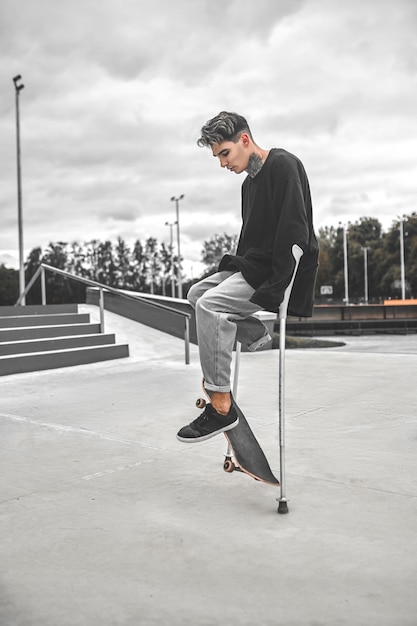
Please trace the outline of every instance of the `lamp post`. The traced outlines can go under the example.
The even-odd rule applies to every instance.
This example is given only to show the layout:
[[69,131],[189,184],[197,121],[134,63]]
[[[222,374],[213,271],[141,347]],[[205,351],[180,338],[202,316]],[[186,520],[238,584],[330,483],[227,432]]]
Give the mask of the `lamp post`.
[[174,269],[174,265],[173,244],[173,226],[178,224],[176,223],[178,222],[173,222],[171,223],[167,221],[165,225],[170,227],[170,244],[171,266],[171,296],[175,298],[175,288]]
[[347,241],[347,228],[344,226],[342,226],[343,230],[343,237],[344,259],[344,271],[345,293],[345,304],[349,306],[349,298],[348,275],[348,264]]
[[176,215],[177,235],[177,239],[178,261],[178,298],[183,298],[182,289],[182,272],[181,263],[180,242],[179,207],[179,201],[185,197],[183,193],[178,197],[174,197],[176,196],[171,197],[171,201],[174,201],[176,204]]
[[[20,295],[24,292],[25,286],[24,259],[23,236],[22,203],[21,176],[20,134],[20,123],[19,100],[20,91],[24,88],[24,84],[18,84],[21,79],[21,75],[18,75],[13,78],[15,89],[16,113],[16,133],[17,155],[17,184],[18,206],[18,229],[19,251],[19,291]],[[25,298],[22,298],[21,304],[25,306]]]
[[364,297],[365,303],[367,306],[368,302],[368,253],[369,247],[364,247],[362,248],[364,253]]
[[401,269],[401,279],[402,299],[405,300],[405,262],[404,239],[404,217],[399,218],[400,222],[400,247]]

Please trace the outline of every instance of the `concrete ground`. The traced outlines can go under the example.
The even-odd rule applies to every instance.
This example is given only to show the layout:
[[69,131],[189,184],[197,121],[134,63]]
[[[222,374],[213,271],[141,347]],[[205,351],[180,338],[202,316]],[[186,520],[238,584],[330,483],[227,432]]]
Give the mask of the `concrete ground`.
[[[89,626],[214,625],[229,623],[238,626],[417,626],[417,433],[416,412],[417,335],[349,338],[344,348],[286,351],[287,490],[290,514],[277,515],[278,490],[239,474],[225,474],[222,469],[225,439],[221,436],[200,444],[182,444],[174,438],[178,429],[198,414],[193,404],[200,391],[200,374],[196,347],[191,348],[191,365],[185,365],[182,341],[107,313],[107,331],[116,331],[118,341],[128,340],[132,353],[128,359],[56,370],[8,376],[1,379],[0,508],[0,626]],[[238,399],[277,473],[279,469],[277,430],[278,350],[243,354]]]

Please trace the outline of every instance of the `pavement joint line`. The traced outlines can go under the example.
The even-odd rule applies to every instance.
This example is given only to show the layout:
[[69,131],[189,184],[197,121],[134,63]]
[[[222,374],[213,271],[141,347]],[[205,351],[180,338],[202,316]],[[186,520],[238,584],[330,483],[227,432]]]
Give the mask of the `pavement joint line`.
[[81,480],[89,480],[100,477],[110,474],[116,473],[116,472],[134,468],[147,464],[153,463],[158,460],[154,458],[153,459],[149,459],[125,465],[124,465],[87,475],[81,477]]
[[62,480],[47,487],[26,493],[22,493],[22,494],[11,497],[4,500],[0,500],[0,505],[4,505],[14,501],[18,501],[22,500],[26,498],[35,497],[56,490],[57,486],[61,487],[66,485],[70,485],[79,482],[82,477],[77,477],[70,480]]
[[[122,466],[118,466],[114,468],[79,477],[76,477],[70,480],[59,481],[59,485],[70,485],[78,482],[81,480],[85,481],[111,474],[128,469],[131,469],[139,466],[156,462],[159,459],[153,458],[154,459],[149,459]],[[55,484],[48,487],[19,495],[5,500],[0,500],[0,506],[14,501],[21,500],[25,498],[36,496],[53,491],[57,485]]]
[[[411,494],[406,494],[388,490],[351,483],[318,477],[313,477],[303,474],[298,474],[294,472],[289,472],[287,476],[293,476],[300,477],[318,482],[322,482],[356,488],[366,491],[370,491],[409,499],[416,499],[417,495]],[[62,485],[70,485],[81,480],[87,481],[128,469],[155,462],[158,459],[150,459],[123,466],[118,466],[114,468],[75,478],[67,481],[63,481],[58,484]],[[57,486],[55,483],[54,485],[28,493],[26,493],[0,501],[0,506],[10,502],[22,500],[25,498],[36,496],[53,491]],[[292,501],[289,497],[287,501]]]
[[158,451],[163,450],[164,448],[147,444],[143,444],[137,441],[119,438],[89,430],[88,429],[62,425],[58,424],[41,421],[39,421],[29,418],[6,413],[0,413],[0,416],[11,420],[28,424],[61,432],[65,432],[77,434],[83,434],[98,437],[109,441],[126,444],[136,445],[141,447]]
[[400,497],[415,499],[417,498],[417,494],[405,493],[390,490],[386,490],[381,488],[369,486],[361,484],[354,482],[350,482],[339,480],[324,478],[317,476],[313,476],[305,474],[298,473],[291,471],[293,472],[287,472],[287,476],[295,476],[315,481],[319,481],[323,482],[337,485],[341,485],[349,487],[358,488],[365,491],[370,491],[397,496]]

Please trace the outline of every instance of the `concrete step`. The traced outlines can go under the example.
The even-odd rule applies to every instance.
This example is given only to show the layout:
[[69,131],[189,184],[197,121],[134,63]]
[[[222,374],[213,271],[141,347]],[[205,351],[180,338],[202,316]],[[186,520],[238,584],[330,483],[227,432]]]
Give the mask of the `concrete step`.
[[37,304],[36,305],[14,306],[0,306],[0,316],[12,316],[33,315],[55,313],[76,313],[78,310],[78,304],[49,304],[45,305]]
[[0,376],[28,372],[58,368],[128,357],[129,353],[128,345],[124,344],[112,345],[67,349],[66,350],[38,352],[30,354],[10,355],[0,356]]
[[73,348],[100,345],[108,345],[115,344],[115,334],[95,334],[93,335],[80,335],[65,337],[59,337],[29,340],[5,342],[0,343],[0,356],[16,354],[51,351]]
[[81,324],[61,325],[56,325],[36,327],[23,327],[8,329],[0,328],[0,342],[4,342],[26,340],[40,338],[70,336],[85,334],[96,334],[100,332],[100,324],[94,323],[79,323]]
[[115,334],[101,334],[100,323],[90,323],[89,313],[78,314],[78,304],[71,305],[33,305],[13,307],[0,307],[0,376],[12,374],[58,368],[128,357],[129,349],[127,345],[115,345]]
[[8,328],[19,327],[56,325],[80,323],[86,323],[90,321],[90,317],[89,314],[72,313],[62,313],[58,314],[47,314],[29,315],[29,314],[22,316],[18,315],[12,316],[6,316],[4,315],[0,317],[0,328]]

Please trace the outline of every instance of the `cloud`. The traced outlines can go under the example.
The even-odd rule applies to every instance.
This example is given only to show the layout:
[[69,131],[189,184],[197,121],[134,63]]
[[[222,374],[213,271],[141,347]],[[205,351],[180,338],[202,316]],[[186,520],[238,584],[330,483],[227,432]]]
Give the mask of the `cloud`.
[[176,219],[171,196],[185,194],[181,207],[182,252],[195,260],[204,240],[217,232],[237,232],[240,222],[240,185],[244,179],[221,170],[209,151],[195,146],[203,122],[223,109],[236,110],[246,116],[261,147],[281,146],[297,154],[306,165],[312,188],[317,226],[358,219],[365,215],[378,217],[387,227],[397,214],[415,211],[417,196],[415,165],[417,126],[417,56],[416,51],[417,4],[412,0],[339,0],[257,0],[256,4],[248,0],[125,0],[122,4],[112,0],[36,0],[3,0],[0,6],[0,154],[2,165],[0,193],[0,251],[17,249],[15,125],[13,75],[22,74],[25,87],[21,94],[23,201],[26,249],[64,238],[75,240],[157,237],[160,241],[169,241],[168,223]]

